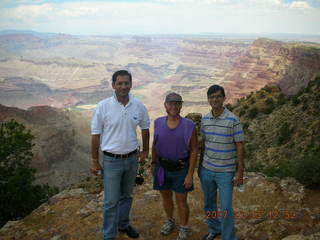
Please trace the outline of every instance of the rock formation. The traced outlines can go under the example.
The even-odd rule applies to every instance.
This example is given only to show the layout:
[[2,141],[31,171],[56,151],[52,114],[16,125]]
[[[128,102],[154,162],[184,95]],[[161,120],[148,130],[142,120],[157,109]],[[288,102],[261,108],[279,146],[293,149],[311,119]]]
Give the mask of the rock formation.
[[31,78],[13,77],[5,78],[0,84],[0,100],[1,104],[9,106],[15,106],[21,108],[26,109],[32,106],[44,106],[46,105],[59,108],[67,108],[87,104],[95,104],[101,100],[112,95],[112,90],[107,81],[103,81],[98,85],[86,87],[79,87],[75,89],[69,88],[61,88],[55,89],[42,82],[42,81]]
[[0,122],[7,121],[13,119],[24,124],[31,132],[35,137],[34,141],[35,145],[33,149],[34,155],[31,165],[37,169],[36,177],[38,183],[46,183],[61,187],[77,182],[89,175],[89,167],[90,163],[89,150],[90,135],[89,126],[89,119],[81,113],[67,110],[61,110],[47,106],[33,107],[26,110],[0,105]]
[[293,43],[288,43],[267,39],[257,39],[248,49],[246,53],[239,57],[236,62],[224,78],[224,85],[228,92],[228,98],[230,102],[234,102],[238,99],[247,95],[251,92],[259,89],[268,84],[274,84],[279,85],[283,93],[287,95],[292,95],[297,93],[301,87],[305,87],[309,81],[314,79],[320,72],[320,50],[319,45],[315,44]]

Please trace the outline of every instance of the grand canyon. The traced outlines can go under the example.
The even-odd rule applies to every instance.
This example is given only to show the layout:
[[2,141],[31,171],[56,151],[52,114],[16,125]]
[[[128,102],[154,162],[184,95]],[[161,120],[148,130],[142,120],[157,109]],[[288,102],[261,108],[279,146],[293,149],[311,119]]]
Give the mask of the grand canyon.
[[[320,44],[309,42],[287,42],[262,38],[229,38],[220,36],[78,36],[62,34],[14,31],[5,31],[0,34],[0,90],[1,120],[17,117],[28,125],[37,137],[33,164],[38,170],[40,182],[47,182],[63,186],[76,181],[88,173],[85,168],[89,163],[89,123],[91,114],[97,102],[112,95],[111,78],[113,72],[120,69],[127,69],[133,74],[133,86],[132,93],[143,101],[147,107],[152,120],[164,114],[163,101],[166,94],[171,91],[179,92],[184,98],[183,116],[191,112],[206,113],[208,109],[206,98],[206,89],[213,84],[221,84],[227,89],[227,102],[232,103],[254,91],[258,90],[267,84],[279,85],[285,95],[295,94],[319,73],[320,65]],[[52,157],[46,156],[39,149],[45,149],[43,141],[50,145]],[[58,145],[59,138],[68,139],[70,144]],[[63,155],[63,152],[70,152],[71,148],[78,154]],[[38,125],[43,125],[45,130],[39,132]],[[70,165],[66,168],[57,165],[66,163]],[[81,159],[80,169],[75,159]],[[55,169],[64,168],[63,174]],[[70,149],[62,149],[67,145]],[[70,173],[78,177],[70,177]],[[81,175],[78,171],[87,173]],[[75,150],[80,147],[81,151]],[[65,161],[70,158],[74,160]]]

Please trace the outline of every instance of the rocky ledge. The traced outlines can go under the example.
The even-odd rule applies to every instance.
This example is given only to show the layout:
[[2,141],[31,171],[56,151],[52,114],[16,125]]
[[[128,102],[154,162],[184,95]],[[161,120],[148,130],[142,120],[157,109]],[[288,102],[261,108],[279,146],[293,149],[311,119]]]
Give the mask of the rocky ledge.
[[[319,196],[319,192],[306,190],[303,186],[290,177],[282,180],[275,178],[269,178],[259,173],[248,172],[245,176],[245,191],[241,192],[235,187],[234,194],[234,207],[236,215],[236,226],[239,239],[248,240],[309,240],[320,239],[320,208],[316,200]],[[85,240],[101,239],[103,195],[102,182],[100,178],[92,178],[65,190],[54,196],[46,203],[42,205],[25,218],[19,221],[8,222],[0,231],[0,239],[4,240],[15,239],[33,240],[37,239],[62,240],[70,239]],[[150,178],[146,176],[146,183],[135,189],[134,203],[131,215],[131,222],[141,233],[140,240],[161,239],[171,240],[176,239],[177,230],[172,235],[164,237],[159,234],[159,228],[165,218],[159,193],[153,190]],[[190,226],[192,230],[191,239],[200,239],[207,231],[205,222],[207,217],[203,210],[203,198],[198,177],[195,175],[195,191],[189,195],[190,215]],[[125,235],[119,234],[118,240],[128,239]],[[216,216],[224,214],[218,212]],[[213,212],[210,217],[214,217]]]

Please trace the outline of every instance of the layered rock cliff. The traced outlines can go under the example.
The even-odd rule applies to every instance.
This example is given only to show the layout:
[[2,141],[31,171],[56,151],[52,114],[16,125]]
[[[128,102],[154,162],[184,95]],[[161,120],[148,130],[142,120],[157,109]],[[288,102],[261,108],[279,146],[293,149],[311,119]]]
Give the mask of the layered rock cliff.
[[61,110],[47,106],[33,107],[26,110],[0,105],[0,122],[7,121],[13,119],[24,124],[31,132],[35,137],[34,141],[35,145],[33,149],[34,155],[31,165],[37,169],[36,179],[40,183],[46,183],[61,187],[77,182],[89,175],[88,169],[90,164],[89,149],[90,134],[89,127],[89,119],[81,113],[65,110]]
[[21,108],[26,109],[32,106],[42,106],[46,105],[59,108],[73,107],[80,105],[96,104],[100,100],[112,95],[112,91],[108,81],[103,81],[97,86],[79,87],[75,89],[67,88],[53,88],[39,80],[36,80],[32,78],[14,77],[9,78],[4,78],[2,82],[0,82],[0,103],[9,106],[15,106]]
[[283,93],[287,95],[292,95],[297,93],[301,87],[305,87],[309,81],[314,79],[320,71],[320,47],[316,44],[294,43],[287,43],[264,38],[255,40],[244,55],[238,58],[236,62],[224,78],[224,85],[228,92],[228,99],[230,102],[234,102],[238,99],[247,95],[251,92],[259,89],[268,84],[275,84],[279,85]]

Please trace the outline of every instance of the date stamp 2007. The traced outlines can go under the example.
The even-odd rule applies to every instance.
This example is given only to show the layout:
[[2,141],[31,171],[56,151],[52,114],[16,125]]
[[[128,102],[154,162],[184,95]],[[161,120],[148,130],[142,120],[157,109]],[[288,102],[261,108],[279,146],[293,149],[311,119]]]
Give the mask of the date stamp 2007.
[[[288,220],[297,218],[297,211],[293,210],[285,209],[281,210],[275,209],[268,210],[262,209],[254,209],[250,210],[246,209],[247,210],[235,210],[234,213],[234,217],[237,219],[286,219]],[[224,211],[207,211],[207,218],[213,218],[211,219],[218,218],[226,218],[230,216],[229,212],[226,210]]]

